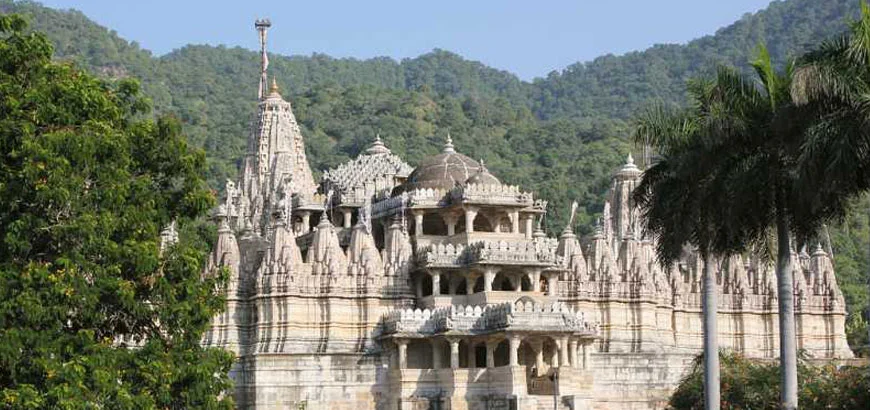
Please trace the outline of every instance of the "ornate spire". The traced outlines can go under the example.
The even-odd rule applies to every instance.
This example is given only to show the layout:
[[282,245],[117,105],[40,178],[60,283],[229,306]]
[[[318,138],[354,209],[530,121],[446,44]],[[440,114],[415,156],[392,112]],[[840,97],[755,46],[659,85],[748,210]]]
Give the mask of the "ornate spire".
[[365,152],[369,155],[390,154],[391,152],[385,145],[382,141],[378,133],[373,143],[367,148]]
[[446,142],[442,151],[442,153],[454,153],[456,152],[454,148],[453,141],[451,137],[449,132],[448,131]]
[[261,50],[261,74],[258,92],[258,99],[262,100],[264,96],[267,83],[267,78],[268,58],[266,49],[267,31],[271,27],[271,23],[269,19],[259,19],[255,21],[255,27],[259,34],[259,38]]

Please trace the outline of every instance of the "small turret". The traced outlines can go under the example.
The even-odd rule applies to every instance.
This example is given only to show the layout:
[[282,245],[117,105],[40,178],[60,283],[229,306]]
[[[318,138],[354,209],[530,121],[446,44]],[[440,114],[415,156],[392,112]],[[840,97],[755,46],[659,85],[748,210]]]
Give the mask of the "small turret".
[[326,216],[326,212],[324,212],[313,236],[312,242],[309,251],[309,262],[313,275],[334,275],[341,274],[347,271],[347,261],[344,253],[340,246],[338,238],[333,225]]
[[353,276],[372,276],[381,275],[384,270],[384,265],[373,239],[362,219],[353,228],[347,254],[348,262],[348,273]]
[[222,267],[226,267],[230,272],[230,288],[234,289],[240,281],[240,266],[241,258],[238,244],[235,236],[228,223],[226,208],[221,204],[214,215],[219,227],[218,232],[218,239],[211,256],[207,264],[207,271],[211,272],[215,269]]
[[396,218],[387,229],[386,235],[385,246],[383,252],[383,261],[385,265],[385,276],[398,276],[407,275],[410,267],[410,261],[412,254],[410,239],[400,223],[400,219]]

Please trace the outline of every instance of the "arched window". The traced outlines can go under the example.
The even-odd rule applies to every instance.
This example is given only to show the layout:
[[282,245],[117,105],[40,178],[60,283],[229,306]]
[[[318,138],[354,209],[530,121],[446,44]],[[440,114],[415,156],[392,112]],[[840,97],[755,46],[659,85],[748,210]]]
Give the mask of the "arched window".
[[422,234],[427,235],[447,236],[447,226],[444,221],[442,216],[436,213],[426,213],[423,218],[423,230]]
[[512,291],[516,290],[508,277],[502,273],[498,273],[493,280],[492,286],[492,290],[497,291]]
[[483,214],[479,213],[475,218],[473,223],[475,232],[493,232],[494,230],[491,225],[489,221]]

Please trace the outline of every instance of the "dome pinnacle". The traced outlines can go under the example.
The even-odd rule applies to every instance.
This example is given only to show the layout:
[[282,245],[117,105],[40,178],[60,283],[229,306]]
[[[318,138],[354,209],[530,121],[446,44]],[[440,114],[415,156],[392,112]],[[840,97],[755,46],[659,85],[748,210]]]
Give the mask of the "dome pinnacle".
[[454,148],[453,141],[448,131],[446,142],[442,151],[444,153],[454,153],[456,152]]

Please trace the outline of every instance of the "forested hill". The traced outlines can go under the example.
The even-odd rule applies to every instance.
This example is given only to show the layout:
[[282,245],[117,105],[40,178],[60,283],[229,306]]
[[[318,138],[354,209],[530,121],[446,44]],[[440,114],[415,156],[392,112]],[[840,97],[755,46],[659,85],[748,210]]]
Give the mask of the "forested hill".
[[[579,200],[578,229],[585,233],[596,214],[600,212],[611,173],[624,159],[631,145],[628,139],[630,116],[657,100],[669,104],[682,104],[686,78],[709,72],[720,62],[745,68],[759,43],[766,43],[777,63],[845,30],[847,17],[859,14],[859,0],[791,0],[773,2],[767,9],[751,14],[709,36],[681,45],[662,45],[620,56],[609,55],[574,65],[531,82],[521,81],[513,74],[470,61],[448,51],[436,50],[413,59],[336,59],[325,55],[297,56],[270,55],[270,69],[293,106],[303,130],[312,167],[318,172],[358,154],[379,132],[391,149],[413,164],[439,150],[448,129],[462,153],[486,160],[491,170],[507,182],[529,188],[551,201],[547,224],[550,231],[561,229],[571,200]],[[215,189],[222,189],[224,180],[235,176],[255,105],[258,53],[236,47],[190,45],[158,57],[92,21],[80,12],[54,10],[32,2],[0,0],[0,12],[24,13],[35,30],[44,31],[55,44],[55,55],[109,78],[132,76],[140,79],[157,111],[177,115],[183,122],[190,141],[205,148],[209,159],[209,181]],[[838,270],[851,312],[868,303],[862,282],[867,270],[867,216],[857,213],[832,232]],[[280,35],[270,41],[281,42]],[[564,39],[567,48],[572,39]]]

